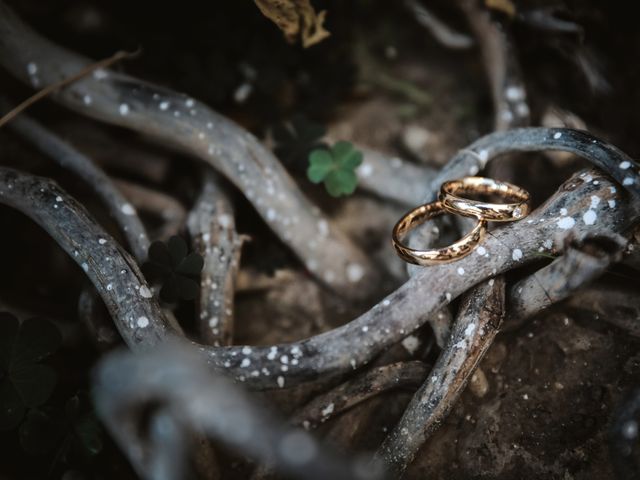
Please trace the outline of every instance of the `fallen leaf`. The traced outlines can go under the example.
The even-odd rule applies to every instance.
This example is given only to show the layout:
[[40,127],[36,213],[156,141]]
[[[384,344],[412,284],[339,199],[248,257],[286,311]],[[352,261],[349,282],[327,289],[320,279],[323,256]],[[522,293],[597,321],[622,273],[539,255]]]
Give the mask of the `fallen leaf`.
[[320,42],[331,34],[322,26],[326,16],[326,11],[321,11],[316,13],[309,0],[255,0],[256,4],[263,14],[277,25],[282,31],[289,42],[293,43],[301,36],[303,48],[306,48]]

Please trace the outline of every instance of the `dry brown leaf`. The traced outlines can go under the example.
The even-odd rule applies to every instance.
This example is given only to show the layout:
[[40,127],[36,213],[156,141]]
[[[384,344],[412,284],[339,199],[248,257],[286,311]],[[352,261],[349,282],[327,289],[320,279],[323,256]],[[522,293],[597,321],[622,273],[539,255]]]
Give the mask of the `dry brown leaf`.
[[303,46],[306,48],[319,42],[330,35],[328,31],[324,29],[323,25],[326,15],[326,11],[321,11],[316,14],[309,0],[255,0],[255,3],[264,15],[275,23],[283,32],[287,40],[292,43],[301,37]]
[[511,0],[485,0],[485,5],[491,9],[500,11],[506,14],[510,17],[514,17],[516,13],[516,8],[514,4],[513,4]]

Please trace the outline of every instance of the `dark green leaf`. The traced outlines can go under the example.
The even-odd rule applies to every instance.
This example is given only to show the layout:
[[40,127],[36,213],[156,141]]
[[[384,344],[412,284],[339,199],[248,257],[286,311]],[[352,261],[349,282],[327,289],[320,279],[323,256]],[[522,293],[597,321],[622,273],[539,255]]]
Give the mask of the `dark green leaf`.
[[165,267],[170,268],[171,266],[171,256],[169,250],[167,246],[164,242],[160,241],[154,241],[149,248],[149,254],[148,256],[149,262],[165,266]]
[[22,363],[24,364],[10,370],[10,378],[21,399],[27,407],[35,407],[41,405],[49,399],[55,387],[57,380],[57,375],[55,371],[47,365],[33,364]]
[[0,431],[5,430],[10,430],[18,426],[24,415],[26,408],[16,390],[8,378],[0,383]]
[[199,284],[193,280],[189,278],[182,276],[176,276],[176,282],[178,286],[178,294],[180,299],[187,300],[192,300],[196,298],[198,294],[199,288]]
[[182,237],[176,236],[172,236],[169,240],[167,245],[171,258],[171,264],[174,269],[178,267],[180,263],[186,256],[188,252],[188,248],[186,242]]
[[11,370],[19,369],[24,365],[28,365],[36,362],[52,354],[60,347],[62,340],[61,336],[56,326],[51,322],[42,318],[32,318],[24,321],[20,327],[15,343],[13,357],[11,361]]
[[195,252],[191,252],[187,257],[182,260],[176,269],[176,272],[183,275],[192,276],[196,276],[200,274],[204,265],[204,260],[202,256]]
[[52,411],[30,410],[27,415],[19,430],[20,443],[25,451],[32,454],[40,454],[48,452],[54,449],[58,445],[64,434],[65,430],[64,420],[60,412]]
[[7,372],[9,367],[11,357],[12,357],[15,340],[17,336],[19,328],[19,322],[17,318],[7,312],[0,312],[0,378],[2,378],[3,372]]
[[80,443],[86,452],[87,453],[92,456],[97,454],[103,449],[102,430],[98,421],[92,413],[88,413],[79,418],[74,424],[74,431]]
[[160,290],[159,294],[161,299],[166,302],[171,303],[176,302],[180,297],[180,292],[177,277],[176,275],[172,275],[165,280]]

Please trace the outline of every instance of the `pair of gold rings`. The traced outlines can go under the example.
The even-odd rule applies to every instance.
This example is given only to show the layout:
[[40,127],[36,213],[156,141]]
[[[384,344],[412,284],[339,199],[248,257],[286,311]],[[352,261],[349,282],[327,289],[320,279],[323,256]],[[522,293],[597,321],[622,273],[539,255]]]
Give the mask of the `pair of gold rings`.
[[[485,236],[488,221],[501,222],[516,221],[528,215],[530,208],[529,204],[530,194],[525,190],[509,183],[482,177],[467,177],[460,179],[446,182],[442,185],[437,201],[417,207],[404,215],[396,224],[392,233],[392,241],[398,255],[404,260],[410,263],[424,266],[455,261],[471,253]],[[458,241],[444,248],[421,250],[409,248],[402,241],[408,232],[426,221],[446,213],[451,213],[476,218],[477,222],[473,229]],[[466,198],[465,195],[495,195],[510,203],[492,203]]]

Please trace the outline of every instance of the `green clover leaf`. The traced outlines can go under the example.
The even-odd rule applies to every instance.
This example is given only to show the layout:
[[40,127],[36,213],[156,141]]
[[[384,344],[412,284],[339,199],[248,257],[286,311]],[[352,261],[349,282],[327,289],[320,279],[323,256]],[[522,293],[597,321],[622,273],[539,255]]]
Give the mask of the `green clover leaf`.
[[309,156],[309,165],[307,171],[307,175],[310,181],[317,183],[323,182],[327,191],[331,196],[336,197],[343,195],[350,195],[355,191],[357,184],[357,176],[355,171],[362,162],[362,153],[354,148],[352,144],[344,141],[339,141],[329,149],[317,149],[311,152]]
[[39,362],[54,353],[59,347],[62,340],[59,332],[55,325],[43,318],[26,319],[22,324],[11,314],[0,311],[0,430],[12,429],[19,424],[28,408],[38,407],[48,400],[54,390],[57,380],[57,375],[51,367]]

